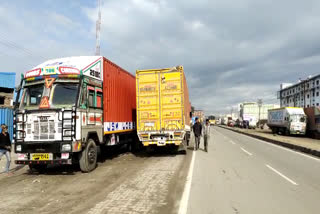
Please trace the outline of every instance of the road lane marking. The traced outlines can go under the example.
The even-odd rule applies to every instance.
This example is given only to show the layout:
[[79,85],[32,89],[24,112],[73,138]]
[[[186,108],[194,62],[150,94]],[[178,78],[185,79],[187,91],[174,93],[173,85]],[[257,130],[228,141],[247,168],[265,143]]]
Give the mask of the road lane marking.
[[265,165],[271,170],[279,175],[283,178],[285,179],[294,185],[298,185],[298,184],[283,174],[269,165],[267,164]]
[[230,141],[234,146],[236,143],[234,141],[230,140]]
[[276,148],[279,148],[283,150],[289,151],[289,152],[297,154],[308,158],[316,161],[320,162],[320,158],[314,157],[310,155],[302,153],[303,152],[296,151],[279,145],[271,143],[271,142],[264,141],[253,137],[238,133],[232,131],[233,133],[249,138],[253,139],[253,140],[261,142],[268,145],[272,146]]
[[242,151],[243,151],[250,156],[252,156],[252,153],[248,152],[248,151],[241,147],[240,147]]
[[194,167],[196,153],[197,152],[193,151],[192,158],[189,170],[186,181],[182,197],[180,203],[179,211],[178,214],[185,214],[187,213],[188,205],[189,198],[191,189],[192,179]]

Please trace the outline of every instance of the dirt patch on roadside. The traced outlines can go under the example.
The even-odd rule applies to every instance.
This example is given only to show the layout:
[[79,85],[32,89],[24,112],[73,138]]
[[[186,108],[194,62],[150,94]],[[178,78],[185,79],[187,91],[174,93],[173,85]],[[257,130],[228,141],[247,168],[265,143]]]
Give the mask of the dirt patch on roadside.
[[0,195],[1,201],[0,206],[0,210],[7,214],[44,213],[111,213],[126,213],[130,212],[141,213],[174,213],[175,208],[180,199],[183,186],[183,173],[190,161],[189,155],[169,155],[165,154],[155,155],[150,155],[143,153],[139,153],[135,155],[129,153],[125,153],[107,158],[100,163],[97,169],[90,173],[83,173],[76,167],[50,167],[45,174],[30,174],[27,167],[22,168],[13,175],[9,177],[5,176],[0,176]]

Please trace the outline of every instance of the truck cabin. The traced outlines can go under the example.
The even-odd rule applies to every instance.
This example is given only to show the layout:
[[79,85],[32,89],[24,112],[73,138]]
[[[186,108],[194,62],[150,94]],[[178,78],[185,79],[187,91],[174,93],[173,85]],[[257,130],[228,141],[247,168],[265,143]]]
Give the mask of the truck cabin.
[[306,123],[306,115],[300,114],[292,114],[294,115],[290,115],[289,120],[290,122],[299,123]]
[[73,74],[69,69],[67,74],[38,75],[30,77],[27,72],[25,76],[21,81],[20,90],[18,91],[15,109],[14,125],[14,138],[16,142],[46,141],[60,141],[71,140],[76,137],[76,115],[77,109],[98,108],[102,108],[102,81],[83,75],[77,69]]

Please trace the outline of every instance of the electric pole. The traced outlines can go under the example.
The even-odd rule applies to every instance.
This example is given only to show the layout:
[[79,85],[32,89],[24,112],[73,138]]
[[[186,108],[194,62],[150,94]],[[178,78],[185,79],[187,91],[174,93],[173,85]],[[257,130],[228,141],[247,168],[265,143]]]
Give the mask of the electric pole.
[[101,19],[101,9],[100,0],[97,0],[98,8],[98,18],[96,22],[96,48],[95,55],[98,56],[100,55],[100,35]]
[[262,104],[262,99],[258,99],[259,115],[258,124],[259,128],[260,126],[260,116]]

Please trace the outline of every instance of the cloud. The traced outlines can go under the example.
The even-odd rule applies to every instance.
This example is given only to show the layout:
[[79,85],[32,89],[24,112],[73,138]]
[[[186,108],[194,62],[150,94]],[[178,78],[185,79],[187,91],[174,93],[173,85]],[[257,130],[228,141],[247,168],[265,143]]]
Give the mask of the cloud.
[[[284,0],[275,4],[269,1],[255,1],[251,0],[233,1],[229,0],[223,1],[214,0],[186,1],[117,1],[105,1],[102,7],[102,53],[132,72],[138,68],[158,68],[182,64],[185,68],[192,104],[198,108],[204,109],[209,113],[221,113],[228,106],[232,106],[244,101],[255,101],[259,98],[263,98],[266,102],[277,103],[276,93],[281,82],[296,81],[300,77],[316,73],[320,62],[320,49],[318,48],[320,32],[316,27],[320,20],[318,14],[320,7],[318,0],[305,2]],[[85,11],[92,22],[96,20],[96,8],[86,8]],[[308,66],[308,72],[303,68]]]
[[5,29],[0,34],[0,51],[2,71],[12,72],[16,72],[16,85],[20,79],[20,74],[25,72],[31,69],[35,66],[49,59],[73,55],[89,55],[93,53],[94,49],[92,44],[92,50],[88,49],[86,43],[81,40],[87,40],[91,36],[79,22],[65,15],[46,7],[40,9],[29,5],[22,2],[20,8],[10,2],[7,3],[0,6],[0,25],[1,29]]
[[[317,74],[320,63],[320,31],[317,27],[320,23],[319,13],[320,4],[318,0],[301,1],[297,0],[284,0],[276,3],[265,0],[223,0],[179,0],[175,1],[163,0],[109,0],[102,2],[101,53],[122,67],[133,73],[138,69],[171,67],[180,64],[184,66],[190,93],[191,102],[197,108],[204,109],[208,113],[223,113],[228,107],[244,101],[255,101],[259,98],[263,98],[265,102],[274,103],[278,102],[276,93],[281,82],[295,82],[312,74]],[[25,59],[25,53],[15,48],[9,49],[0,44],[0,55],[4,53],[3,64],[5,71],[26,69],[28,64],[40,64],[43,58],[53,58],[71,55],[86,55],[94,53],[95,35],[95,24],[97,17],[97,9],[93,2],[77,1],[59,1],[42,1],[29,7],[25,3],[19,8],[8,1],[0,6],[0,27],[4,30],[7,37],[16,44],[31,51],[32,55]],[[0,32],[0,42],[3,37]]]

